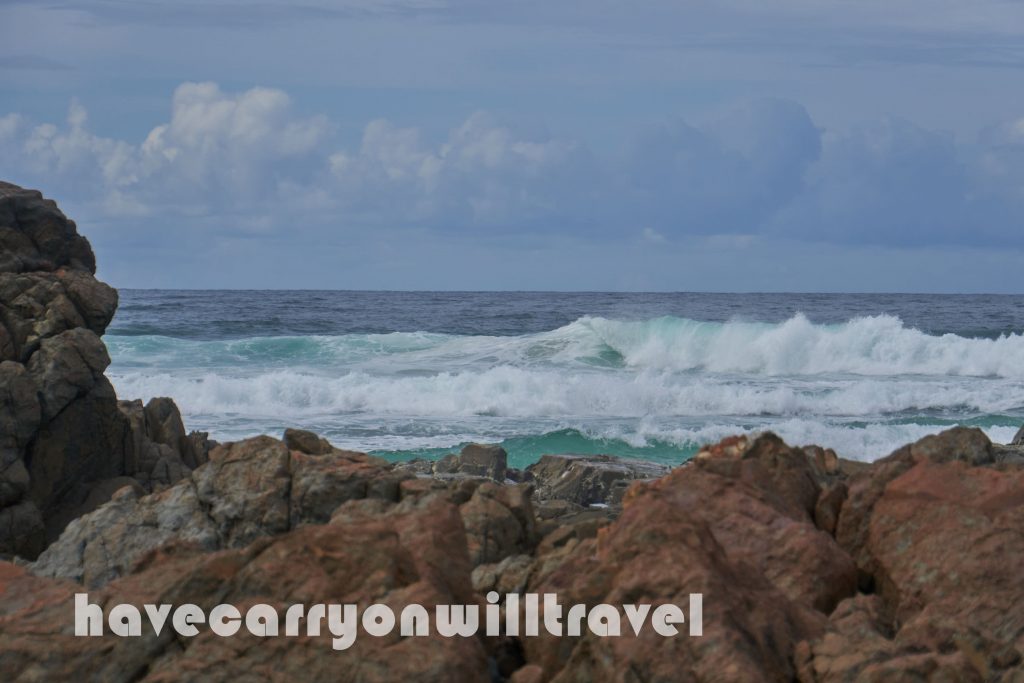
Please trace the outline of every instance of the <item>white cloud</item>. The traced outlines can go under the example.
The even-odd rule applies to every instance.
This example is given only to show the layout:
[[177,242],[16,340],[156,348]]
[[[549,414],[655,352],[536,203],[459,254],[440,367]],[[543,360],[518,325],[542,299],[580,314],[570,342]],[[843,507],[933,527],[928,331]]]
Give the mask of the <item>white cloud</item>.
[[750,103],[699,127],[678,120],[645,129],[626,154],[597,158],[580,142],[518,130],[483,113],[474,113],[440,139],[382,119],[369,121],[355,145],[341,147],[327,118],[297,116],[287,93],[263,87],[231,94],[212,83],[184,83],[172,94],[169,120],[155,127],[138,144],[93,133],[85,107],[73,100],[65,124],[33,123],[17,113],[0,116],[0,175],[89,207],[95,219],[165,217],[147,222],[158,230],[188,226],[227,233],[290,234],[300,228],[310,235],[344,231],[407,229],[514,234],[557,233],[594,239],[633,239],[638,229],[647,243],[675,242],[684,235],[770,236],[846,244],[1021,244],[1020,224],[1024,214],[1024,125],[1018,118],[986,130],[974,146],[958,142],[952,135],[889,117],[844,130],[821,130],[798,103],[773,100]]
[[12,169],[27,169],[49,186],[63,180],[113,213],[137,214],[171,208],[178,202],[188,202],[195,208],[207,205],[213,210],[246,199],[268,199],[276,193],[276,169],[314,153],[330,131],[324,117],[301,119],[292,115],[289,97],[282,91],[258,87],[238,94],[225,94],[213,83],[186,83],[178,87],[172,96],[170,121],[154,128],[140,145],[99,136],[88,129],[88,113],[78,101],[71,102],[65,128],[46,123],[28,127],[20,117],[11,114],[0,120],[0,138]]
[[518,136],[483,113],[475,113],[451,132],[445,141],[434,146],[423,142],[421,133],[413,128],[401,128],[381,119],[367,124],[357,152],[337,152],[329,158],[337,198],[342,204],[395,221],[421,220],[455,227],[500,223],[511,227],[539,212],[548,217],[573,208],[575,178],[586,176],[585,151],[576,143],[552,139],[534,140]]

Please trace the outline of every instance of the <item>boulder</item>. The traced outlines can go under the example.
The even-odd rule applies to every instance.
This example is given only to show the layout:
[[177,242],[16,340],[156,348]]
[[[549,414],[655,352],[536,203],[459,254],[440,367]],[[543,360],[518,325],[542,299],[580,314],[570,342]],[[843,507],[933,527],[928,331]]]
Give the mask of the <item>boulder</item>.
[[583,455],[561,454],[542,456],[538,462],[531,465],[526,470],[535,482],[537,498],[542,501],[551,500],[565,500],[585,507],[592,505],[616,505],[621,502],[624,492],[633,481],[657,478],[669,472],[670,468],[663,464],[604,455]]
[[45,199],[39,191],[27,190],[12,184],[0,181],[0,272],[18,273],[36,271],[52,271],[62,267],[95,273],[95,259],[88,241],[78,234],[74,222],[67,219],[52,200]]
[[76,328],[42,340],[38,350],[34,353],[26,366],[37,388],[43,421],[50,422],[72,401],[88,393],[97,385],[110,361],[105,346],[96,334],[84,328]]
[[825,634],[806,643],[799,651],[801,681],[891,680],[936,680],[981,681],[1014,680],[1024,662],[1024,591],[1018,569],[1024,559],[1024,468],[1001,466],[990,457],[992,450],[985,436],[976,430],[958,428],[925,438],[876,463],[850,485],[850,494],[841,511],[837,536],[857,561],[873,594],[844,600],[832,615]]
[[[293,604],[339,603],[366,606],[372,603],[388,604],[397,612],[413,602],[432,612],[437,604],[471,604],[470,569],[459,513],[454,505],[436,499],[395,506],[393,511],[296,529],[280,536],[260,538],[245,547],[204,554],[187,545],[172,545],[148,554],[136,572],[89,593],[90,601],[107,609],[116,604],[196,604],[207,613],[217,604],[230,603],[243,611],[256,604],[271,605],[284,628],[286,610]],[[433,636],[400,638],[397,627],[390,636],[372,637],[361,631],[349,651],[333,651],[328,629],[318,636],[260,638],[243,629],[233,638],[220,637],[205,627],[193,638],[179,639],[168,626],[158,636],[146,627],[137,638],[103,637],[77,638],[70,632],[68,607],[81,587],[71,582],[37,577],[10,563],[0,563],[0,668],[5,680],[134,680],[155,682],[189,678],[215,682],[244,680],[367,681],[409,680],[435,682],[488,680],[488,660],[479,638]]]
[[245,546],[260,537],[282,534],[300,525],[325,523],[342,503],[351,499],[376,498],[393,502],[398,501],[401,481],[408,476],[383,467],[364,454],[345,452],[313,457],[287,449],[284,443],[265,435],[235,443],[220,445],[210,453],[209,461],[169,488],[150,495],[140,495],[141,488],[124,488],[108,503],[70,523],[62,535],[39,558],[32,569],[40,575],[67,578],[96,588],[128,572],[146,552],[173,541],[186,541],[208,551]]
[[287,428],[284,433],[284,443],[289,449],[312,455],[319,455],[330,453],[334,448],[327,440],[320,437],[314,433],[306,430]]
[[545,635],[522,640],[527,662],[542,669],[546,680],[643,680],[686,681],[723,680],[791,681],[796,674],[789,654],[798,643],[822,632],[826,617],[810,606],[790,599],[751,563],[729,556],[728,548],[718,541],[706,517],[695,513],[694,502],[701,498],[689,495],[683,482],[673,474],[651,485],[637,487],[624,502],[622,515],[595,538],[571,544],[553,563],[539,557],[529,584],[529,591],[556,593],[563,604],[635,603],[688,605],[689,593],[703,593],[703,637],[693,639],[684,634],[667,639],[646,628],[638,637],[627,627],[619,638],[601,638],[589,633],[578,639]]
[[466,478],[464,479],[483,478],[500,483],[513,482],[524,482],[529,480],[522,471],[508,468],[506,451],[498,445],[468,444],[457,454],[448,454],[437,460],[416,459],[394,463],[394,468],[420,476],[448,479]]
[[487,477],[495,481],[504,483],[507,466],[507,452],[501,447],[496,445],[470,444],[462,449],[459,454],[457,468],[459,472],[470,475]]
[[471,498],[459,508],[466,531],[470,560],[474,566],[499,562],[510,555],[530,551],[536,543],[536,523],[531,501],[532,487],[528,484],[503,486],[487,481],[476,488]]
[[144,406],[141,400],[119,401],[118,408],[127,419],[130,429],[130,447],[125,450],[131,457],[125,468],[127,473],[134,477],[149,491],[161,490],[185,477],[191,470],[207,461],[208,453],[216,444],[208,439],[206,433],[194,432],[187,434],[177,407],[170,398],[153,398]]

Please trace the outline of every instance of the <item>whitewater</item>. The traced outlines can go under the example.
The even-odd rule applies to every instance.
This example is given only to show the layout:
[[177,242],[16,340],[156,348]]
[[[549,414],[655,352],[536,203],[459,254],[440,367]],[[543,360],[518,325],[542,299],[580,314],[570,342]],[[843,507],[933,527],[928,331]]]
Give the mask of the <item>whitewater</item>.
[[[775,322],[737,319],[701,320],[669,314],[630,320],[588,313],[551,329],[510,334],[505,320],[503,334],[460,334],[424,330],[296,335],[294,321],[270,322],[261,336],[256,321],[247,329],[184,337],[167,321],[175,316],[148,299],[159,295],[138,294],[129,299],[127,322],[104,337],[113,361],[109,374],[120,397],[172,396],[181,407],[189,427],[210,431],[212,438],[227,440],[299,426],[319,431],[340,446],[374,451],[391,457],[438,456],[470,441],[503,442],[514,464],[524,465],[546,452],[606,452],[678,463],[703,444],[736,432],[771,429],[795,444],[820,443],[850,458],[873,460],[909,441],[954,423],[980,426],[996,441],[1008,441],[1024,419],[1024,336],[1012,330],[980,336],[924,331],[887,312],[853,317],[841,322],[816,322],[800,311]],[[265,303],[256,306],[263,317],[275,308]],[[539,327],[544,321],[533,320],[522,328]],[[484,321],[478,331],[498,326]]]

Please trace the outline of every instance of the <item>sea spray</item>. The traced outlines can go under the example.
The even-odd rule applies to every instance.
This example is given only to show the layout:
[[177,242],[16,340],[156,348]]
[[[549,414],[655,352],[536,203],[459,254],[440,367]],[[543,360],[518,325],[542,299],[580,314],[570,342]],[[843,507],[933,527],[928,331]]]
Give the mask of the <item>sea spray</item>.
[[1011,333],[982,338],[920,332],[890,315],[861,316],[836,324],[816,324],[799,314],[777,323],[737,321],[707,322],[670,316],[628,321],[588,315],[553,330],[514,335],[456,335],[431,332],[325,335],[290,335],[201,340],[152,335],[106,335],[113,360],[109,373],[121,396],[175,396],[191,426],[211,430],[215,438],[233,438],[300,425],[323,432],[340,445],[404,455],[435,455],[472,440],[504,442],[515,460],[529,459],[554,450],[601,451],[680,462],[701,444],[737,431],[772,429],[794,443],[823,442],[850,457],[873,459],[940,426],[958,423],[977,424],[999,439],[1019,422],[1024,403],[1024,336]]

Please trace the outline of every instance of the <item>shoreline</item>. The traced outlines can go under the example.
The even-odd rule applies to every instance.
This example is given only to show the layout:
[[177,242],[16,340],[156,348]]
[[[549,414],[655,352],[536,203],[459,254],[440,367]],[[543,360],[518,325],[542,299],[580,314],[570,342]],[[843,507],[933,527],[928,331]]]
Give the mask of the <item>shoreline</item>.
[[[0,677],[5,680],[202,681],[277,680],[565,682],[572,681],[766,681],[818,683],[864,680],[1018,681],[1024,666],[1024,534],[1024,445],[996,445],[978,428],[956,427],[916,440],[871,463],[846,460],[824,446],[793,447],[771,432],[722,438],[676,466],[603,455],[546,455],[525,468],[511,467],[503,447],[474,443],[442,458],[397,463],[335,446],[314,432],[288,428],[281,439],[264,435],[220,444],[187,428],[173,399],[119,400],[105,373],[110,361],[102,336],[117,308],[117,291],[96,280],[93,250],[54,204],[33,191],[0,182],[0,454]],[[610,637],[592,629],[579,635],[526,637],[513,630],[448,637],[435,632],[413,639],[394,632],[353,640],[345,653],[333,654],[328,632],[278,640],[251,630],[227,637],[207,628],[177,636],[170,630],[76,637],[71,608],[83,590],[99,609],[115,605],[193,605],[197,615],[222,604],[271,612],[283,621],[292,605],[329,604],[423,606],[502,604],[494,613],[519,624],[520,595],[556,595],[560,603],[592,610],[603,605],[650,604],[672,609],[700,604],[701,628],[693,637],[647,630]]]

